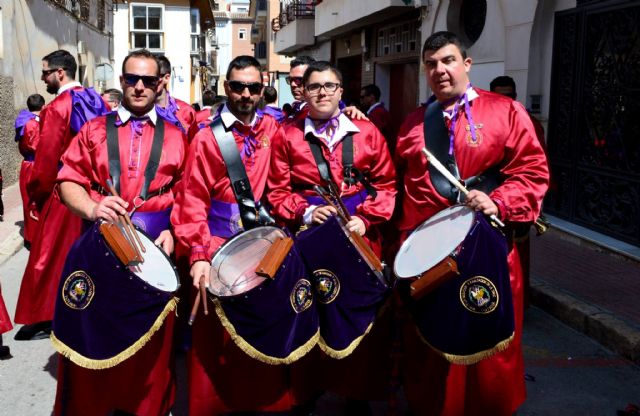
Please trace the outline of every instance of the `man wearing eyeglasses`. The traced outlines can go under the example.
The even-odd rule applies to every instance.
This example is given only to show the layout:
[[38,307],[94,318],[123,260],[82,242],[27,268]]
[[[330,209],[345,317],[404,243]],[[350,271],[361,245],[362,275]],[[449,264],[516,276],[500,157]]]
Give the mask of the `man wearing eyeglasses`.
[[34,235],[28,263],[23,277],[15,315],[15,322],[25,324],[16,335],[16,340],[25,340],[45,338],[49,336],[55,304],[58,282],[67,252],[80,233],[81,221],[69,211],[60,201],[55,185],[61,157],[82,125],[92,118],[108,112],[104,102],[98,93],[91,88],[85,89],[75,79],[77,65],[74,57],[66,50],[57,50],[43,57],[41,80],[46,84],[48,93],[57,95],[55,99],[43,108],[40,115],[40,137],[38,150],[27,186],[30,203],[35,205],[39,215],[38,225]]
[[[309,109],[306,118],[285,126],[285,138],[274,142],[268,182],[268,197],[274,216],[294,230],[304,226],[320,225],[337,213],[334,207],[318,201],[318,196],[314,191],[314,185],[324,185],[312,146],[317,146],[326,162],[331,177],[340,189],[340,196],[349,210],[352,219],[345,225],[350,232],[360,234],[380,257],[382,241],[378,226],[391,218],[395,199],[395,170],[384,138],[370,121],[349,119],[339,108],[343,90],[341,73],[327,62],[319,61],[308,65],[302,79],[304,99]],[[339,360],[330,359],[317,364],[318,370],[332,380],[329,389],[350,398],[346,414],[367,414],[366,403],[361,401],[385,398],[389,377],[388,367],[384,365],[372,366],[366,363],[388,363],[388,352],[381,349],[391,344],[377,341],[390,337],[389,327],[376,324],[360,346],[349,357]],[[353,163],[352,173],[345,174],[345,163]],[[372,306],[373,316],[378,305],[363,305],[363,309]],[[345,154],[352,154],[351,161],[345,161]],[[336,257],[341,255],[340,249],[336,249]]]
[[[130,53],[123,61],[120,80],[124,99],[116,113],[96,118],[84,126],[62,158],[64,165],[58,176],[62,200],[80,218],[90,221],[117,221],[117,216],[137,207],[131,219],[170,256],[174,247],[169,220],[174,198],[173,189],[182,176],[187,144],[185,134],[176,126],[163,120],[157,115],[155,102],[162,86],[159,77],[159,65],[155,56],[145,49]],[[174,388],[172,357],[172,343],[174,314],[169,312],[160,327],[139,350],[119,364],[105,369],[88,369],[75,364],[66,358],[61,358],[55,411],[56,415],[110,414],[113,409],[117,414],[154,415],[166,415],[173,404]],[[57,314],[54,323],[54,333],[66,324]],[[107,182],[112,179],[119,196],[110,195]],[[156,138],[155,133],[162,122],[164,135]],[[117,140],[118,155],[109,154]],[[158,164],[156,172],[146,170],[150,164]],[[114,134],[110,137],[108,122],[113,122]],[[143,189],[147,185],[148,192],[144,196]],[[92,322],[93,325],[100,326],[100,322]]]
[[169,59],[164,56],[159,56],[158,60],[160,64],[160,76],[162,88],[157,98],[157,112],[161,117],[182,129],[190,138],[198,131],[193,129],[196,122],[196,111],[188,103],[171,96],[168,89],[171,79],[172,68]]
[[[286,366],[269,365],[252,358],[237,346],[214,313],[198,315],[193,324],[192,347],[188,356],[189,378],[189,414],[195,416],[219,415],[237,411],[287,411],[291,404]],[[191,277],[195,288],[199,287],[202,278],[209,284],[212,254],[230,237],[243,230],[242,217],[217,140],[223,139],[214,135],[211,127],[207,126],[198,131],[190,144],[183,181],[171,219],[179,244],[188,250]],[[239,152],[256,204],[264,197],[272,143],[282,139],[283,131],[272,116],[256,112],[263,88],[260,64],[254,57],[240,56],[233,59],[229,65],[224,86],[228,99],[212,122],[221,122],[225,131],[231,133]],[[209,311],[215,309],[210,302]]]

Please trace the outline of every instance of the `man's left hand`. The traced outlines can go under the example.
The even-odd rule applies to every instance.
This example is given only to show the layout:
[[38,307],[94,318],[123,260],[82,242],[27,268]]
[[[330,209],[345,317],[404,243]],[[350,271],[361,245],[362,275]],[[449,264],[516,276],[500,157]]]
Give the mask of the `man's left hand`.
[[346,224],[346,228],[351,232],[357,232],[360,236],[364,235],[366,231],[366,227],[362,219],[356,216],[352,216],[350,221]]
[[487,194],[478,190],[471,190],[467,195],[465,204],[476,211],[480,211],[487,216],[494,215],[499,216],[499,211],[497,205],[493,202]]
[[169,230],[165,230],[160,233],[159,237],[154,241],[155,246],[160,246],[167,255],[171,255],[174,249],[174,241],[170,231]]
[[369,120],[369,118],[361,111],[356,107],[354,106],[348,106],[350,107],[345,107],[342,111],[346,116],[353,120],[353,119],[358,120]]

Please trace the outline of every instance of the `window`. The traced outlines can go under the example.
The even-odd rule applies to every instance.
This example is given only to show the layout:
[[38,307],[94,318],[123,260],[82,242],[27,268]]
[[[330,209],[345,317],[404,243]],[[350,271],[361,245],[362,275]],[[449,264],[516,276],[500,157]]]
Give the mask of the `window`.
[[238,30],[238,39],[243,40],[247,38],[247,29],[243,28],[242,28]]
[[132,49],[146,48],[152,50],[163,50],[163,13],[164,9],[162,5],[153,5],[131,4],[131,43]]
[[190,25],[191,29],[191,47],[190,51],[192,55],[195,54],[199,54],[200,44],[200,18],[198,9],[191,9],[190,21],[191,21]]

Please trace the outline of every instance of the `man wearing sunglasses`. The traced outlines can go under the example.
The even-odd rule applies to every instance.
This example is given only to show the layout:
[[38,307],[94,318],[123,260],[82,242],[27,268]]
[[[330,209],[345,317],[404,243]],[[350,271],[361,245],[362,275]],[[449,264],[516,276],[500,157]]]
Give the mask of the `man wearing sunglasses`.
[[179,127],[188,135],[190,139],[197,129],[194,130],[196,117],[196,111],[188,103],[171,96],[168,89],[171,79],[171,64],[168,58],[159,55],[158,59],[160,66],[160,81],[162,87],[156,102],[158,115],[164,119]]
[[[64,165],[58,176],[61,196],[66,205],[79,217],[87,221],[117,221],[117,216],[138,207],[131,219],[170,256],[174,246],[170,230],[170,213],[174,199],[173,189],[181,177],[186,153],[186,138],[181,129],[157,116],[155,102],[162,86],[159,79],[159,66],[155,56],[145,49],[132,52],[124,59],[120,80],[123,93],[122,104],[115,113],[96,118],[84,126],[63,157]],[[90,408],[90,414],[107,414],[116,409],[116,414],[165,415],[170,410],[175,392],[172,359],[172,338],[175,314],[169,312],[160,327],[137,352],[120,363],[109,368],[96,370],[82,367],[65,358],[61,358],[55,411],[56,415],[85,415]],[[108,190],[108,182],[111,178],[119,196],[113,196]],[[56,316],[54,329],[62,328],[66,323]],[[161,122],[165,135],[154,137]],[[120,153],[116,157],[111,153],[115,142]],[[147,167],[157,163],[157,171],[148,172]],[[113,136],[108,133],[110,126],[106,123],[113,123]],[[108,316],[110,310],[99,311]],[[99,321],[90,324],[100,326]],[[142,190],[148,186],[146,194]]]
[[[221,415],[236,411],[287,411],[291,405],[286,366],[265,364],[249,356],[235,344],[215,313],[198,315],[193,324],[192,348],[188,357],[189,391],[189,414],[195,416]],[[204,127],[196,134],[190,145],[182,187],[177,196],[175,209],[172,213],[172,223],[180,246],[188,247],[189,252],[190,274],[196,289],[203,278],[209,284],[210,262],[213,254],[226,240],[243,229],[239,208],[217,140],[223,137],[214,137],[211,127]],[[263,90],[260,64],[254,57],[240,56],[232,60],[228,68],[224,87],[228,100],[214,117],[213,124],[221,123],[225,131],[232,133],[256,203],[264,197],[272,143],[283,139],[282,129],[271,116],[255,112]],[[215,309],[210,302],[209,311]]]
[[67,252],[80,233],[81,221],[69,211],[60,201],[55,188],[56,177],[59,169],[61,157],[82,125],[92,118],[108,112],[104,102],[98,93],[91,88],[85,89],[75,79],[77,66],[75,58],[66,50],[57,50],[45,56],[42,60],[42,81],[46,84],[48,93],[56,94],[55,99],[43,108],[40,115],[40,137],[38,150],[27,186],[30,204],[34,204],[40,215],[38,223],[33,239],[28,263],[23,277],[15,315],[15,322],[25,324],[16,335],[17,340],[47,338],[51,327],[59,278],[62,270]]
[[[395,170],[384,138],[373,124],[366,120],[350,120],[339,108],[343,90],[341,73],[328,62],[319,61],[310,64],[303,75],[304,99],[309,109],[307,117],[284,127],[286,139],[274,142],[268,182],[268,197],[274,216],[294,230],[304,226],[321,225],[337,213],[335,208],[323,202],[314,191],[314,185],[326,186],[314,152],[321,153],[330,176],[340,189],[340,194],[352,218],[346,225],[349,231],[360,234],[380,257],[382,238],[378,226],[391,218],[395,200]],[[327,359],[316,363],[316,371],[332,381],[330,390],[349,398],[346,414],[367,414],[368,410],[365,400],[380,400],[385,398],[389,377],[389,369],[386,365],[372,366],[366,363],[388,363],[389,350],[382,350],[390,342],[378,342],[392,336],[387,326],[376,323],[371,333],[365,336],[363,343],[349,357],[342,360]],[[361,310],[368,309],[370,319],[374,318],[378,304],[361,304]],[[343,167],[349,162],[354,166],[347,175]],[[351,154],[351,161],[345,162],[345,154]],[[340,250],[336,248],[336,257],[342,256]],[[352,303],[364,302],[355,298]]]

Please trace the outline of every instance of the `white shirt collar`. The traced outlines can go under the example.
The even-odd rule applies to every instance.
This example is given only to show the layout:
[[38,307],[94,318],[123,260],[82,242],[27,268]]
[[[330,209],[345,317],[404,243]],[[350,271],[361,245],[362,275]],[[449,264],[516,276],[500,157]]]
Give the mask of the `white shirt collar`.
[[[225,128],[229,129],[236,121],[244,125],[229,109],[226,103],[225,103],[220,114],[221,119],[225,127]],[[254,112],[251,122],[249,124],[252,128],[255,124],[257,119]]]
[[70,89],[78,87],[82,87],[82,86],[79,82],[75,81],[72,81],[60,87],[56,95],[60,95],[66,91]]
[[372,105],[371,105],[369,109],[368,109],[366,114],[369,115],[373,109],[374,109],[379,106],[382,106],[382,102],[377,102]]
[[[470,102],[475,99],[479,97],[478,93],[472,88],[474,87],[469,87],[466,92],[468,101]],[[443,111],[444,117],[450,119],[454,118],[453,117],[453,112],[451,111],[452,112]],[[458,102],[459,106],[460,104],[464,105],[464,99],[460,99]]]
[[[121,105],[117,109],[117,113],[121,122],[124,124],[132,117],[132,113],[127,109]],[[157,113],[154,105],[149,112],[144,115],[148,116],[153,125],[156,125],[157,121]]]
[[308,116],[305,120],[304,133],[305,136],[310,133],[317,137],[325,140],[331,152],[332,152],[340,141],[349,133],[360,133],[359,129],[348,117],[341,113],[338,118],[339,125],[332,137],[330,137],[324,132],[319,135],[316,132],[314,123]]

